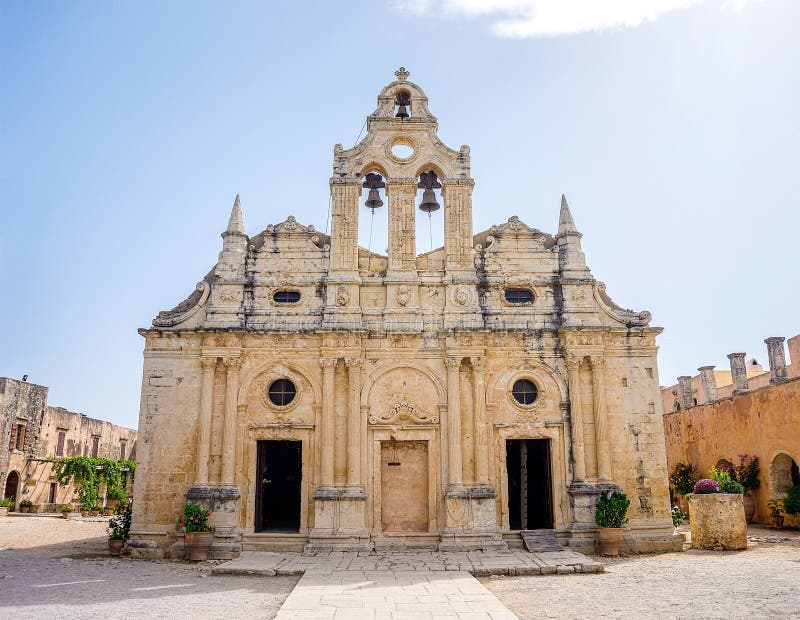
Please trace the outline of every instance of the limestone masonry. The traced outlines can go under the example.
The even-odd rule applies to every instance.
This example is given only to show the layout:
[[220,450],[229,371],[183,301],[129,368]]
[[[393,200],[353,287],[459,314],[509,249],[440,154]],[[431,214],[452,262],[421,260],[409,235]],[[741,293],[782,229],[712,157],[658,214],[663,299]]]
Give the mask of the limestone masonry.
[[[681,549],[671,523],[655,340],[661,329],[649,326],[650,314],[616,306],[588,269],[568,203],[562,198],[556,237],[513,218],[476,234],[472,231],[472,189],[469,146],[454,150],[442,144],[425,95],[402,68],[378,96],[378,108],[368,117],[366,137],[351,150],[335,145],[331,183],[332,224],[330,237],[289,217],[252,237],[246,235],[239,198],[235,200],[218,262],[187,299],[140,331],[145,340],[132,546],[133,555],[156,557],[184,552],[179,517],[186,498],[212,508],[215,531],[213,557],[226,558],[250,550],[497,549],[520,544],[520,530],[552,530],[559,542],[581,551],[595,550],[594,507],[599,493],[619,487],[632,498],[624,544],[631,551]],[[415,237],[416,197],[425,212],[443,203],[444,247],[417,255]],[[384,202],[388,202],[388,256],[358,246],[359,219]],[[411,150],[399,157],[398,144]]]

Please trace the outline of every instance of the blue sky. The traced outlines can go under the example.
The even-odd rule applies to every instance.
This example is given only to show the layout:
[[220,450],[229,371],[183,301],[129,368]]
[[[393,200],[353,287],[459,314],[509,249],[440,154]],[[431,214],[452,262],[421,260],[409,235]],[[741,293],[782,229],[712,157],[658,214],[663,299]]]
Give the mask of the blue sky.
[[[251,2],[0,3],[0,84],[3,91],[0,119],[0,259],[5,270],[0,305],[0,374],[50,386],[50,403],[130,426],[137,426],[143,341],[136,330],[187,296],[216,260],[233,197],[240,192],[249,235],[290,215],[325,230],[333,144],[352,146],[381,89],[401,64],[426,91],[445,143],[471,145],[476,231],[516,214],[533,227],[555,233],[561,193],[567,194],[592,272],[621,306],[652,310],[655,324],[666,328],[659,340],[662,385],[707,363],[727,368],[726,353],[745,350],[766,363],[764,337],[800,333],[797,255],[800,214],[797,197],[800,90],[800,4],[791,1],[655,0],[646,3],[531,0],[284,3]],[[382,249],[381,225],[377,218],[372,248]]]

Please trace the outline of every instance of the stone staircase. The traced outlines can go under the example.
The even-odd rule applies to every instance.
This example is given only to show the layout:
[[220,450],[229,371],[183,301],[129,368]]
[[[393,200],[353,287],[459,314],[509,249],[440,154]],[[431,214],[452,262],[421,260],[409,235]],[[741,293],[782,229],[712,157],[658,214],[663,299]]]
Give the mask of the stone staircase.
[[520,533],[524,546],[529,552],[534,553],[554,551],[563,551],[563,547],[558,542],[554,535],[553,529],[538,529],[536,530],[522,530]]

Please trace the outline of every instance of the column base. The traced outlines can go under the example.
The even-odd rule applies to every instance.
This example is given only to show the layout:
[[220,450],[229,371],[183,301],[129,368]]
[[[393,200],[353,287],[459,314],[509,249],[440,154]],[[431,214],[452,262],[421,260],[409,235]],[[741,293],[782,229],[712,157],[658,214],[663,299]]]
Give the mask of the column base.
[[445,526],[440,534],[439,551],[495,550],[508,550],[507,544],[503,539],[496,521],[496,490],[490,485],[482,485],[467,487],[452,485],[445,491]]
[[368,529],[366,527],[366,493],[362,487],[351,487],[344,489],[318,489],[315,494],[314,521],[315,525],[309,534],[309,539],[303,553],[315,553],[335,551],[370,551],[373,547]]
[[[201,483],[195,483],[186,494],[187,500],[211,511],[210,523],[215,529],[214,538],[210,555],[210,559],[232,559],[238,556],[242,550],[241,537],[241,532],[238,526],[238,502],[241,494],[235,485],[223,485],[213,486]],[[172,557],[185,557],[184,537],[182,533],[170,549]]]

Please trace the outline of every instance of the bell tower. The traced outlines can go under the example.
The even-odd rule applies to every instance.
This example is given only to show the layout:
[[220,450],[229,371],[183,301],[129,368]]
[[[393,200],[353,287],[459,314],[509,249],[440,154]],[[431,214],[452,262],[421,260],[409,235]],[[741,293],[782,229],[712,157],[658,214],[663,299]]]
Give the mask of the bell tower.
[[[367,118],[365,138],[347,151],[338,143],[334,148],[333,176],[330,181],[332,208],[331,249],[324,324],[331,329],[360,328],[362,315],[359,298],[361,281],[358,262],[358,233],[359,205],[362,188],[385,187],[388,206],[388,247],[387,266],[383,281],[387,289],[383,328],[389,332],[419,332],[422,328],[419,294],[420,282],[417,270],[416,237],[417,201],[424,214],[439,209],[434,190],[440,189],[444,205],[444,238],[446,298],[444,328],[475,328],[481,325],[477,291],[478,280],[473,262],[471,196],[474,183],[470,175],[469,146],[463,146],[457,151],[446,146],[437,136],[438,120],[429,112],[427,96],[419,86],[408,80],[410,73],[402,67],[395,73],[396,79],[379,92],[377,109]],[[370,208],[380,208],[377,194],[369,194]],[[347,296],[336,295],[343,285],[347,290]],[[397,146],[406,146],[405,153],[397,153]]]

